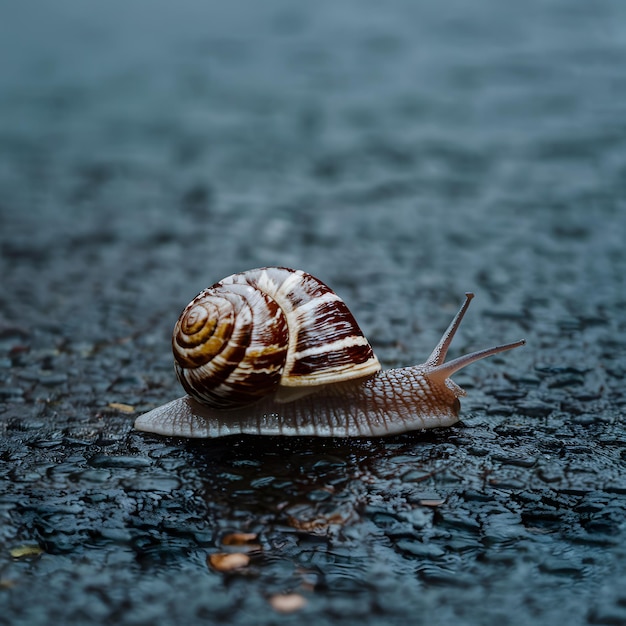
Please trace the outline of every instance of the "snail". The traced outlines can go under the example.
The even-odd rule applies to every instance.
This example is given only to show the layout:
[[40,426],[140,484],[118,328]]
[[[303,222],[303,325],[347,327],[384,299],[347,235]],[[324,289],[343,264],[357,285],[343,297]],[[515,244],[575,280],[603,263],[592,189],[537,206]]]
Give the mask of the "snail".
[[371,437],[452,425],[459,419],[460,397],[466,393],[449,376],[475,361],[525,344],[523,340],[478,351],[445,362],[447,351],[474,295],[466,292],[463,305],[424,364],[384,371],[346,304],[327,285],[306,272],[279,267],[265,267],[231,275],[201,292],[183,311],[174,328],[172,341],[177,377],[188,394],[137,417],[134,428],[163,435],[202,438],[239,434],[355,437]]

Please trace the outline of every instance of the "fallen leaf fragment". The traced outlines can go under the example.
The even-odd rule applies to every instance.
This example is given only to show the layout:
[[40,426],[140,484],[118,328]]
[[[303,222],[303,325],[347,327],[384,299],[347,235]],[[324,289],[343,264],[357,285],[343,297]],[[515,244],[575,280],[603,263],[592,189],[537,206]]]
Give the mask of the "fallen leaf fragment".
[[255,533],[231,533],[226,535],[222,539],[222,544],[228,546],[237,546],[250,545],[258,539],[258,535]]
[[211,567],[220,572],[228,572],[246,567],[250,561],[250,557],[243,553],[216,553],[209,556],[208,561]]
[[115,402],[111,402],[107,404],[109,408],[119,411],[123,413],[131,414],[135,412],[134,406],[128,404]]
[[26,544],[11,549],[10,554],[12,558],[17,559],[26,557],[37,556],[43,553],[43,549],[37,545]]
[[15,586],[15,581],[8,579],[0,579],[0,589],[9,589]]
[[422,499],[418,501],[421,506],[431,507],[435,507],[440,506],[445,503],[445,499]]
[[347,522],[339,513],[326,516],[322,516],[311,519],[299,519],[293,516],[288,516],[288,521],[289,525],[301,531],[311,532],[313,533],[327,530],[330,525],[343,525]]
[[269,598],[269,602],[273,609],[281,613],[290,613],[302,609],[307,603],[306,598],[299,594],[295,593],[291,593],[287,594],[278,594]]

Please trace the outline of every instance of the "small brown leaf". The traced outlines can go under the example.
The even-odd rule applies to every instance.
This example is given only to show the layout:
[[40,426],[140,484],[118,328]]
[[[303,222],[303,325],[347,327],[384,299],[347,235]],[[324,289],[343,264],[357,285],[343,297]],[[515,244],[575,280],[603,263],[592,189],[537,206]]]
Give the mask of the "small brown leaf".
[[250,558],[249,556],[243,553],[214,553],[209,556],[208,561],[211,567],[220,572],[226,572],[244,568],[249,564]]
[[248,545],[248,546],[258,539],[258,535],[255,533],[232,533],[225,535],[222,539],[222,544],[228,546],[241,546]]
[[291,593],[287,594],[278,594],[269,598],[269,602],[273,609],[281,613],[290,613],[302,609],[307,603],[306,598],[299,594],[295,593]]
[[330,525],[344,525],[346,521],[340,514],[336,513],[328,516],[322,516],[311,519],[299,519],[293,516],[288,516],[288,521],[289,525],[301,531],[316,533],[322,532],[327,530]]

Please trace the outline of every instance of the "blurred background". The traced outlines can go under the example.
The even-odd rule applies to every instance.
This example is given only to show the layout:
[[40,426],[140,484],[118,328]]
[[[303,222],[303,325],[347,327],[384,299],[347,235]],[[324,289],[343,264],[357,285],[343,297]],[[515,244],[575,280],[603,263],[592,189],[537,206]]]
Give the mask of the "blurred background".
[[[626,4],[617,0],[429,1],[203,1],[35,1],[0,6],[0,465],[3,484],[0,571],[0,624],[103,622],[133,623],[235,619],[242,623],[273,623],[267,595],[292,588],[307,596],[310,619],[395,623],[420,615],[429,623],[625,623],[624,411],[626,263]],[[110,408],[120,402],[139,412],[181,395],[171,370],[169,335],[180,310],[199,290],[231,273],[265,265],[297,266],[319,277],[344,297],[386,368],[418,362],[427,357],[467,290],[478,294],[451,355],[526,336],[528,347],[472,367],[456,377],[469,393],[463,404],[463,424],[451,433],[367,444],[336,443],[333,461],[322,444],[266,443],[209,443],[205,448],[142,437],[130,431],[133,417]],[[276,552],[250,580],[225,581],[205,566],[206,551],[217,548],[223,528],[255,531]],[[301,538],[281,513],[303,500],[318,516],[319,485],[335,484],[331,505],[350,509],[345,534]],[[418,465],[430,490],[419,497],[396,479]],[[441,463],[459,470],[440,482],[428,472]],[[82,580],[59,607],[53,591],[72,587],[76,570]],[[13,559],[9,550],[33,544],[44,552]],[[288,446],[287,475],[280,475],[280,446]],[[187,503],[161,514],[156,501]],[[295,473],[301,477],[291,492],[283,486]],[[495,487],[484,478],[494,472],[504,478]],[[510,552],[500,561],[486,546]],[[418,503],[442,500],[438,509]]]

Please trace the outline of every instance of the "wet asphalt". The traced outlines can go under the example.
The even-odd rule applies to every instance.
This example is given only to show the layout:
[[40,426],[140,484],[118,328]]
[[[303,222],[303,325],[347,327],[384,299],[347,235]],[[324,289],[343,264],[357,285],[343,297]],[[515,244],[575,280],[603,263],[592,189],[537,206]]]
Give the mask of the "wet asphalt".
[[[0,624],[442,624],[626,624],[626,433],[624,428],[626,356],[626,5],[616,1],[445,2],[287,2],[112,2],[97,6],[62,0],[1,7],[0,13],[0,289]],[[467,391],[459,423],[451,428],[371,440],[236,437],[193,442],[138,433],[131,428],[135,415],[182,395],[172,371],[169,336],[180,310],[198,291],[230,273],[269,264],[303,268],[331,285],[347,302],[386,368],[424,361],[467,291],[477,293],[450,356],[525,337],[527,347],[475,364],[454,377]],[[244,553],[247,565],[222,572],[213,557],[225,552]],[[295,594],[299,603],[281,613],[284,594]]]

